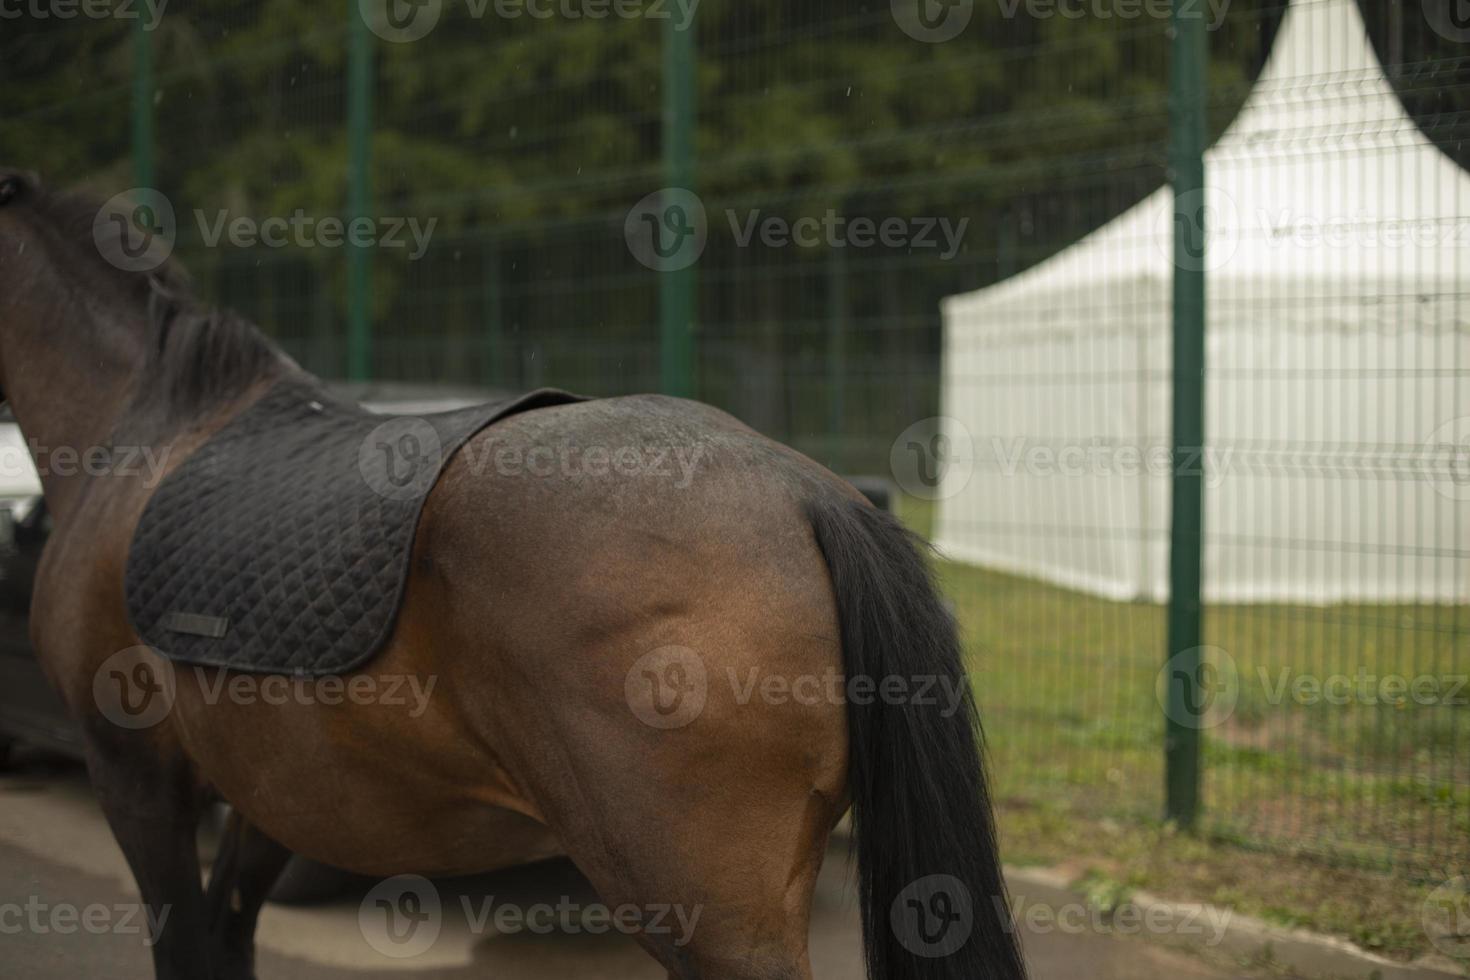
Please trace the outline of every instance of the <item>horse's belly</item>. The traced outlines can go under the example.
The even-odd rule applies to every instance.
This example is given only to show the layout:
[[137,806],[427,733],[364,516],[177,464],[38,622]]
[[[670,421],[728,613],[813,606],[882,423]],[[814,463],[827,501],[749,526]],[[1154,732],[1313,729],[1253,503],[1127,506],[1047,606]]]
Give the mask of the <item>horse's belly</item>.
[[270,836],[283,840],[295,852],[336,867],[366,875],[383,876],[406,873],[453,875],[492,871],[562,855],[565,851],[546,827],[513,811],[485,806],[462,809],[454,820],[437,819],[428,827],[421,813],[414,820],[383,819],[384,814],[354,813],[329,823],[298,820],[285,821],[266,816],[257,820]]
[[453,719],[434,709],[415,716],[413,694],[403,694],[404,704],[322,704],[321,694],[283,698],[249,690],[260,681],[230,674],[237,690],[221,698],[218,686],[187,668],[179,670],[173,715],[201,779],[265,833],[293,851],[334,866],[366,874],[425,873],[474,873],[534,861],[563,853],[555,837],[518,793],[498,762],[458,731]]

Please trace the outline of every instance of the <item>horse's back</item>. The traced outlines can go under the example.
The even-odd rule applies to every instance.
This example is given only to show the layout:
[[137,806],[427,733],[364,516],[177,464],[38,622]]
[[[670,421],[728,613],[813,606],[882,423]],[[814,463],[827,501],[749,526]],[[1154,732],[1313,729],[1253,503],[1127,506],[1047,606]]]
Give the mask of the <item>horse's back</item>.
[[[453,537],[477,536],[477,529],[494,529],[497,538],[481,537],[487,547],[520,540],[541,560],[526,565],[545,565],[563,555],[590,566],[592,553],[618,547],[619,555],[701,566],[715,549],[724,562],[784,563],[793,560],[805,571],[812,569],[811,533],[801,506],[812,497],[857,493],[810,459],[758,433],[725,412],[702,403],[656,395],[636,395],[557,406],[516,415],[478,433],[448,467],[430,499],[421,533],[431,539],[447,523]],[[626,566],[617,556],[603,553],[602,561]]]

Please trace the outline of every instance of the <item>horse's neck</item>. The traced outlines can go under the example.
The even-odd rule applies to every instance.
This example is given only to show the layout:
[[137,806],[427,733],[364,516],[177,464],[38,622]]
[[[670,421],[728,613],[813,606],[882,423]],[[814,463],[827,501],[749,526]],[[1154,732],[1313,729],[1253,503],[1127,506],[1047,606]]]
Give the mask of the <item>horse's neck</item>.
[[128,313],[88,309],[85,303],[67,303],[54,310],[56,318],[37,319],[31,328],[13,331],[5,353],[5,391],[38,469],[49,508],[59,517],[68,511],[85,482],[111,469],[100,459],[130,398],[145,356],[142,330],[124,320]]

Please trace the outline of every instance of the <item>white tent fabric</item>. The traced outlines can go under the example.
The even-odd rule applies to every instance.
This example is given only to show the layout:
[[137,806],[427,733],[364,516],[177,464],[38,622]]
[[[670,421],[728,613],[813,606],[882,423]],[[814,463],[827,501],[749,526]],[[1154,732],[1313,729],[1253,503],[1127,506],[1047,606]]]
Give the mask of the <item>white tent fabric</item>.
[[[1470,601],[1470,486],[1456,467],[1470,442],[1470,177],[1432,145],[1400,106],[1373,52],[1354,0],[1295,0],[1286,12],[1267,64],[1236,120],[1206,156],[1207,436],[1205,595],[1210,601]],[[1170,333],[1173,197],[1166,187],[1066,250],[1008,281],[944,300],[943,423],[959,465],[974,467],[961,489],[938,502],[935,539],[943,553],[1112,598],[1162,600],[1168,596]]]

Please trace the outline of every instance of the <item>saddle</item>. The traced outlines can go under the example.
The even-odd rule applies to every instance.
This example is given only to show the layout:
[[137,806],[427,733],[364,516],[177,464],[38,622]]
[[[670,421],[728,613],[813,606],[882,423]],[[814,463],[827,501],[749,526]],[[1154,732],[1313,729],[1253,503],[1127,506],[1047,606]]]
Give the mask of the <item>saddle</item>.
[[508,400],[423,416],[384,416],[331,396],[316,379],[290,378],[280,382],[221,429],[162,481],[148,502],[130,544],[124,584],[128,614],[139,638],[171,660],[243,671],[319,675],[343,673],[362,666],[387,642],[404,592],[412,544],[423,505],[447,461],[474,434],[497,420],[532,409],[584,400],[564,392],[545,388]]

